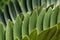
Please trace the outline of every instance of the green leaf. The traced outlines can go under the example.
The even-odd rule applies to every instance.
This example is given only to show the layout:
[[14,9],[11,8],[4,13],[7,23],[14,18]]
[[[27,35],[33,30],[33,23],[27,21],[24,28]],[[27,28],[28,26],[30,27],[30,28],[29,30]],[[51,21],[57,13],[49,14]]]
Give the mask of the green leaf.
[[13,23],[9,20],[8,19],[6,30],[6,40],[13,40]]
[[59,10],[57,18],[57,23],[59,23],[60,21],[60,6],[59,4],[59,8],[58,12]]
[[26,34],[25,37],[21,40],[30,40],[28,36]]
[[30,15],[27,13],[24,18],[24,20],[22,26],[22,39],[24,36],[29,34],[29,30],[28,32],[29,28],[28,30],[29,24],[29,19]]
[[30,38],[30,40],[36,40],[37,36],[37,29],[34,29],[29,36]]
[[30,15],[29,24],[29,36],[30,34],[31,33],[34,28],[35,30],[37,19],[37,10],[35,9],[32,13],[31,17]]
[[60,40],[60,23],[57,24],[57,29],[55,35],[50,39],[53,40]]
[[39,14],[39,16],[37,18],[37,22],[36,27],[39,33],[40,32],[43,30],[43,20],[46,13],[46,9],[43,8]]
[[45,5],[44,3],[43,5],[38,8],[38,14],[40,14]]
[[21,16],[17,16],[17,17],[14,24],[13,31],[14,39],[17,37],[21,39],[22,33],[21,35],[22,31],[22,26],[21,28],[22,24],[22,21],[20,17]]
[[45,15],[43,21],[43,30],[48,29],[50,26],[50,20],[52,12],[52,9],[51,6]]
[[57,24],[57,20],[58,16],[59,6],[57,6],[53,11],[52,16],[51,14],[50,26],[51,27]]
[[56,32],[57,28],[57,26],[55,26],[53,27],[43,31],[37,36],[37,40],[49,40],[53,37]]
[[0,40],[4,40],[4,31],[2,23],[0,21]]

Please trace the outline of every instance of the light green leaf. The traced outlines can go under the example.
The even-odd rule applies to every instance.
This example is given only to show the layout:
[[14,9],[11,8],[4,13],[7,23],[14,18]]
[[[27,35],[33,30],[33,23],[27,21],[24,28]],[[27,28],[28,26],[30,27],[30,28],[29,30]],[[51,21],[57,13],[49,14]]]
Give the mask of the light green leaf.
[[17,16],[17,17],[14,24],[13,31],[14,39],[17,37],[21,39],[22,33],[21,35],[22,31],[22,21],[20,17],[21,16]]
[[30,34],[29,33],[29,19],[30,15],[27,13],[24,18],[24,20],[22,26],[22,38],[26,35]]
[[52,12],[52,8],[50,7],[44,17],[43,22],[43,30],[48,29],[50,26],[50,20]]
[[36,27],[37,17],[38,14],[36,8],[32,13],[31,17],[30,15],[29,24],[29,36],[30,34],[35,27]]
[[9,20],[8,19],[6,30],[6,40],[13,40],[13,23]]
[[43,20],[46,13],[46,9],[43,8],[39,14],[39,16],[37,18],[37,22],[36,27],[39,33],[40,32],[43,30]]

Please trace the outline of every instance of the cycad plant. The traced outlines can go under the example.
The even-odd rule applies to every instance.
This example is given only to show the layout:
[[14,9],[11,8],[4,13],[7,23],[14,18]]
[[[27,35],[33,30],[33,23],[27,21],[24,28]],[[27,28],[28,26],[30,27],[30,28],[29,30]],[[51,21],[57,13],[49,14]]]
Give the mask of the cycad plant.
[[60,2],[59,4],[60,0],[1,0],[0,3],[0,40],[60,40]]

